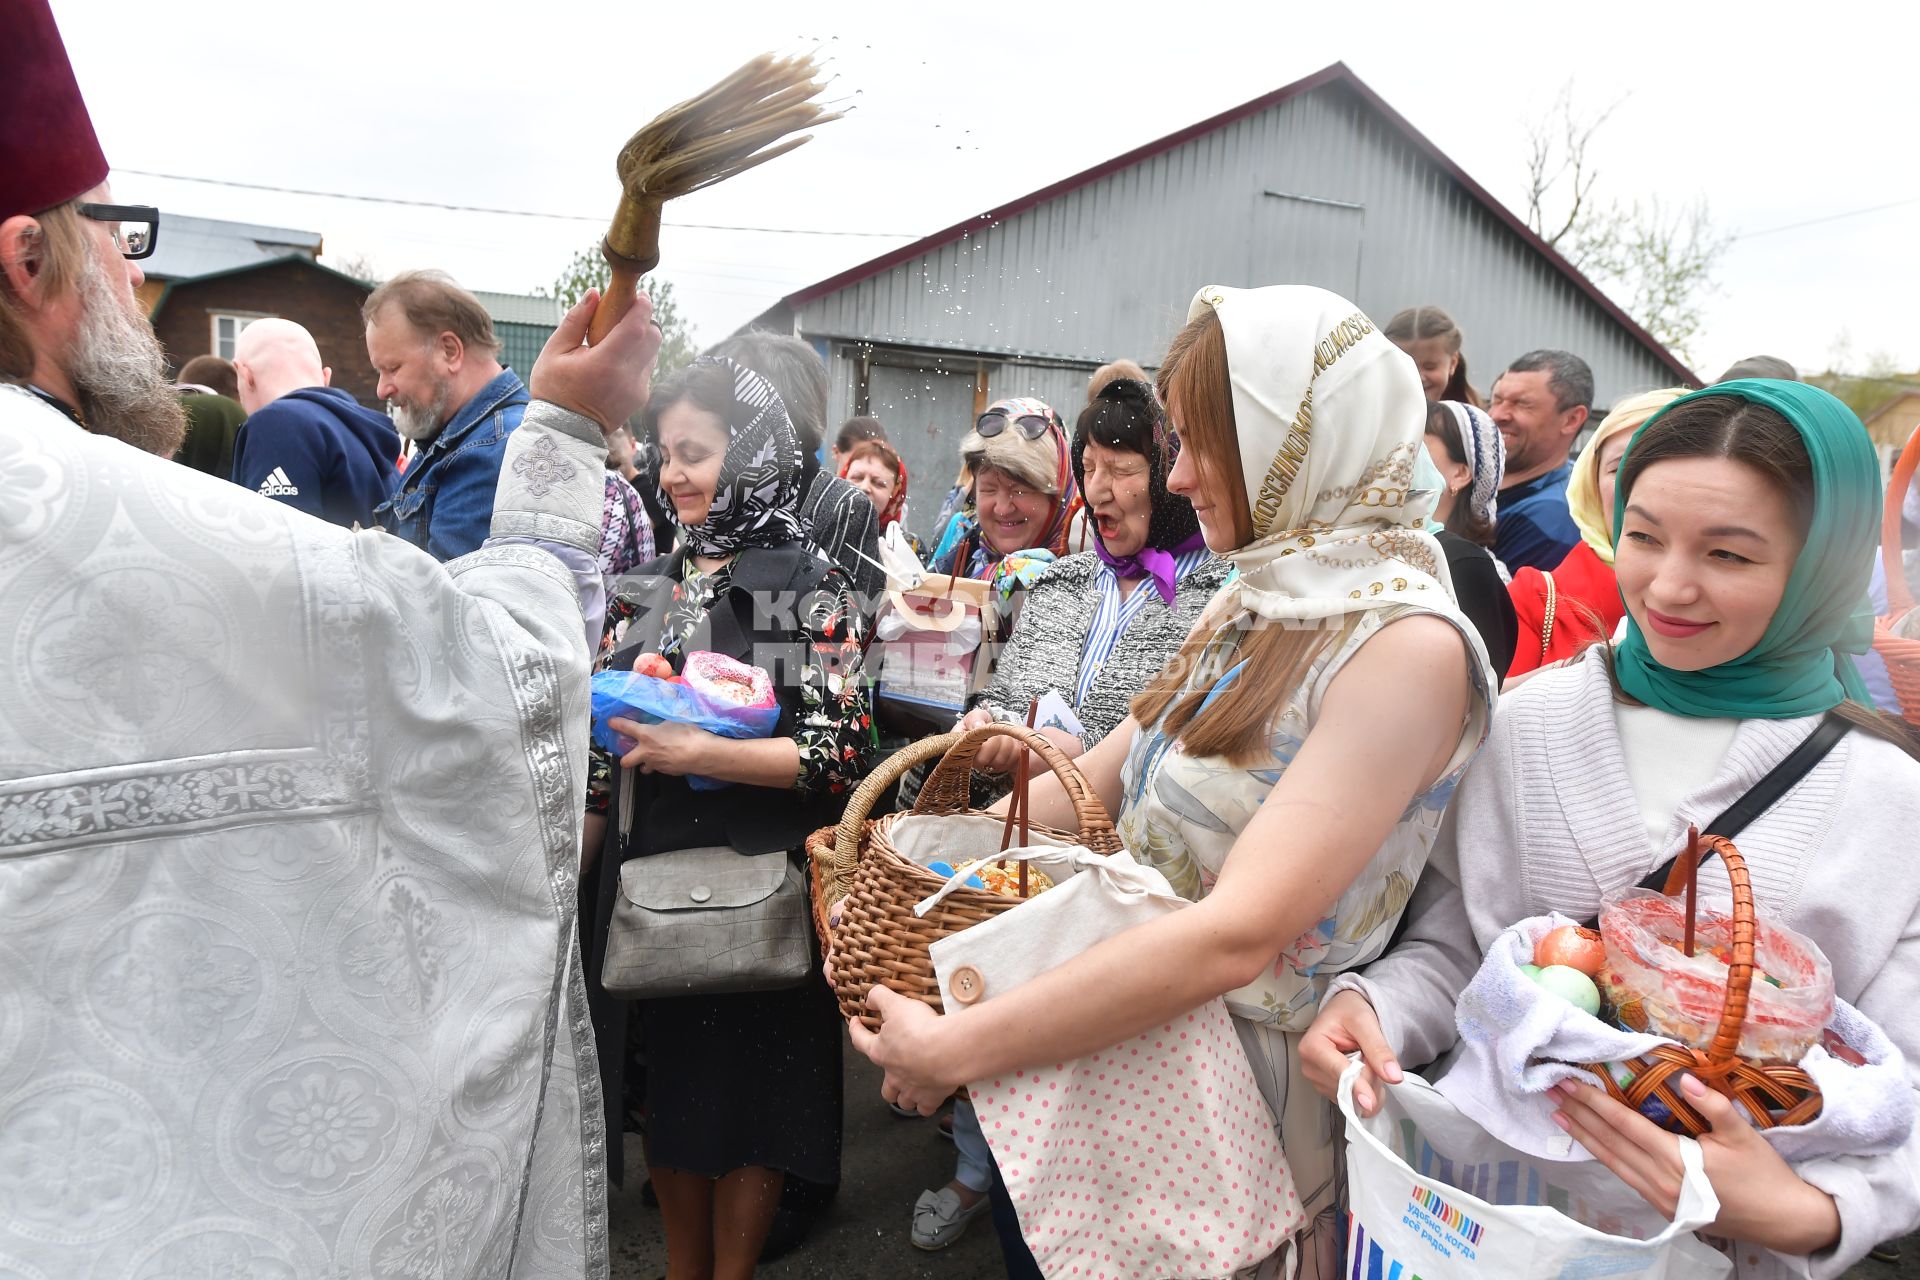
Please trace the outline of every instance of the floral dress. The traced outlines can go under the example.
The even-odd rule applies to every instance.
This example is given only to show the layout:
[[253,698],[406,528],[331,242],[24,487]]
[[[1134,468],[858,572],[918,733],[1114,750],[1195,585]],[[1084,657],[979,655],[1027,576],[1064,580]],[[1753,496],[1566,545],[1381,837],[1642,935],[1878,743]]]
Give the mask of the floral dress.
[[[792,736],[801,757],[794,790],[809,794],[850,792],[861,780],[877,741],[867,688],[860,671],[864,625],[844,574],[835,568],[824,579],[802,624],[813,659],[802,668]],[[724,598],[732,582],[732,562],[705,573],[687,556],[667,613],[657,650],[679,669],[688,643],[715,602]],[[617,596],[609,601],[607,625],[598,667],[605,670],[637,609],[634,600]],[[588,811],[605,813],[615,759],[596,746],[589,760]]]
[[[1225,997],[1278,1131],[1310,1224],[1299,1239],[1302,1277],[1322,1276],[1339,1243],[1332,1220],[1339,1138],[1335,1112],[1299,1074],[1297,1042],[1316,1014],[1321,993],[1333,974],[1365,964],[1384,951],[1424,866],[1459,778],[1484,739],[1490,719],[1492,693],[1477,674],[1471,713],[1448,769],[1431,788],[1415,796],[1379,851],[1324,917],[1284,948],[1271,971]],[[1155,723],[1137,732],[1123,768],[1119,833],[1133,857],[1161,871],[1180,895],[1196,902],[1212,890],[1234,844],[1310,733],[1329,683],[1350,657],[1383,626],[1421,610],[1399,605],[1358,614],[1314,663],[1274,723],[1268,759],[1249,766],[1189,755]],[[1219,667],[1201,663],[1187,688],[1209,688],[1209,703],[1240,676],[1244,663],[1234,663],[1215,678]]]

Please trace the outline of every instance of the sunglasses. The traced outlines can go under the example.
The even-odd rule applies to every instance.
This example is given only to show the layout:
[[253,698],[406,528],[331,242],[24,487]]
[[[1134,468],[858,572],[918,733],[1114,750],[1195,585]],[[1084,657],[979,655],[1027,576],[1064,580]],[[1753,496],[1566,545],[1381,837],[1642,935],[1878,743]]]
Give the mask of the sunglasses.
[[1001,434],[1011,421],[1023,437],[1028,440],[1037,440],[1046,434],[1051,425],[1047,418],[1036,415],[1024,415],[1011,419],[1004,412],[990,411],[978,417],[975,432],[984,439],[990,439]]
[[87,202],[75,206],[83,217],[108,224],[116,249],[128,260],[146,259],[154,252],[160,213],[155,207],[95,203]]

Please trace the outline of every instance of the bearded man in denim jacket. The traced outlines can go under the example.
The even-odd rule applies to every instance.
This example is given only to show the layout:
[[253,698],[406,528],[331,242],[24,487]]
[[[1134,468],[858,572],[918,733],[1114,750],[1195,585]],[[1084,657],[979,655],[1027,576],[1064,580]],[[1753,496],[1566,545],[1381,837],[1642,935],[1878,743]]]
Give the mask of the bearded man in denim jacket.
[[393,493],[373,514],[383,527],[446,562],[477,549],[487,537],[507,438],[520,424],[530,399],[521,379],[497,360],[501,348],[483,304],[442,272],[419,271],[402,274],[375,290],[363,306],[368,354],[378,378],[378,394],[391,403],[396,430],[417,449],[395,482]]

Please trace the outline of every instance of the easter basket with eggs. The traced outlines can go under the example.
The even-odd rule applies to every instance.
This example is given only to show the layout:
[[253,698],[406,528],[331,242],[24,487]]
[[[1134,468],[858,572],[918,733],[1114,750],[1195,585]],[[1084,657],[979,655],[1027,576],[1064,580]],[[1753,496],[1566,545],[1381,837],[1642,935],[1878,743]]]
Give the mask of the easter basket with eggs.
[[[1734,1101],[1757,1128],[1805,1124],[1821,1113],[1820,1089],[1799,1063],[1821,1039],[1834,1011],[1834,985],[1830,963],[1810,939],[1759,918],[1744,859],[1730,840],[1690,832],[1688,848],[1670,874],[1664,895],[1635,890],[1603,908],[1600,932],[1603,961],[1597,981],[1603,1005],[1619,1026],[1672,1041],[1630,1061],[1587,1065],[1611,1096],[1673,1130],[1697,1137],[1709,1127],[1678,1088],[1686,1072]],[[1702,857],[1719,855],[1731,886],[1731,910],[1699,910],[1697,876]]]
[[[1890,1151],[1906,1141],[1916,1120],[1905,1056],[1881,1027],[1838,995],[1830,965],[1816,943],[1758,912],[1745,862],[1730,840],[1690,832],[1686,846],[1658,882],[1666,893],[1638,887],[1607,898],[1595,928],[1554,914],[1517,921],[1494,938],[1455,1007],[1459,1049],[1434,1086],[1460,1111],[1500,1142],[1543,1159],[1585,1159],[1555,1120],[1554,1085],[1585,1080],[1671,1133],[1697,1138],[1710,1127],[1681,1087],[1687,1074],[1726,1098],[1789,1161]],[[1723,861],[1728,896],[1701,902],[1700,860],[1714,855]]]

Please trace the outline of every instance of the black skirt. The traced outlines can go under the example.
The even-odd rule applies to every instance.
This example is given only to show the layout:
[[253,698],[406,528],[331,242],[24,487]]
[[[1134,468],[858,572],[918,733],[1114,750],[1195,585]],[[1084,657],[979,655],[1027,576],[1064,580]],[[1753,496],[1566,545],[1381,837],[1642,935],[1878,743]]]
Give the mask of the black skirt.
[[766,1167],[815,1183],[838,1182],[843,1092],[841,1022],[832,992],[817,971],[799,986],[770,992],[648,1000],[633,1005],[642,1025],[646,1056],[647,1149],[649,1165],[717,1178],[742,1167]]

